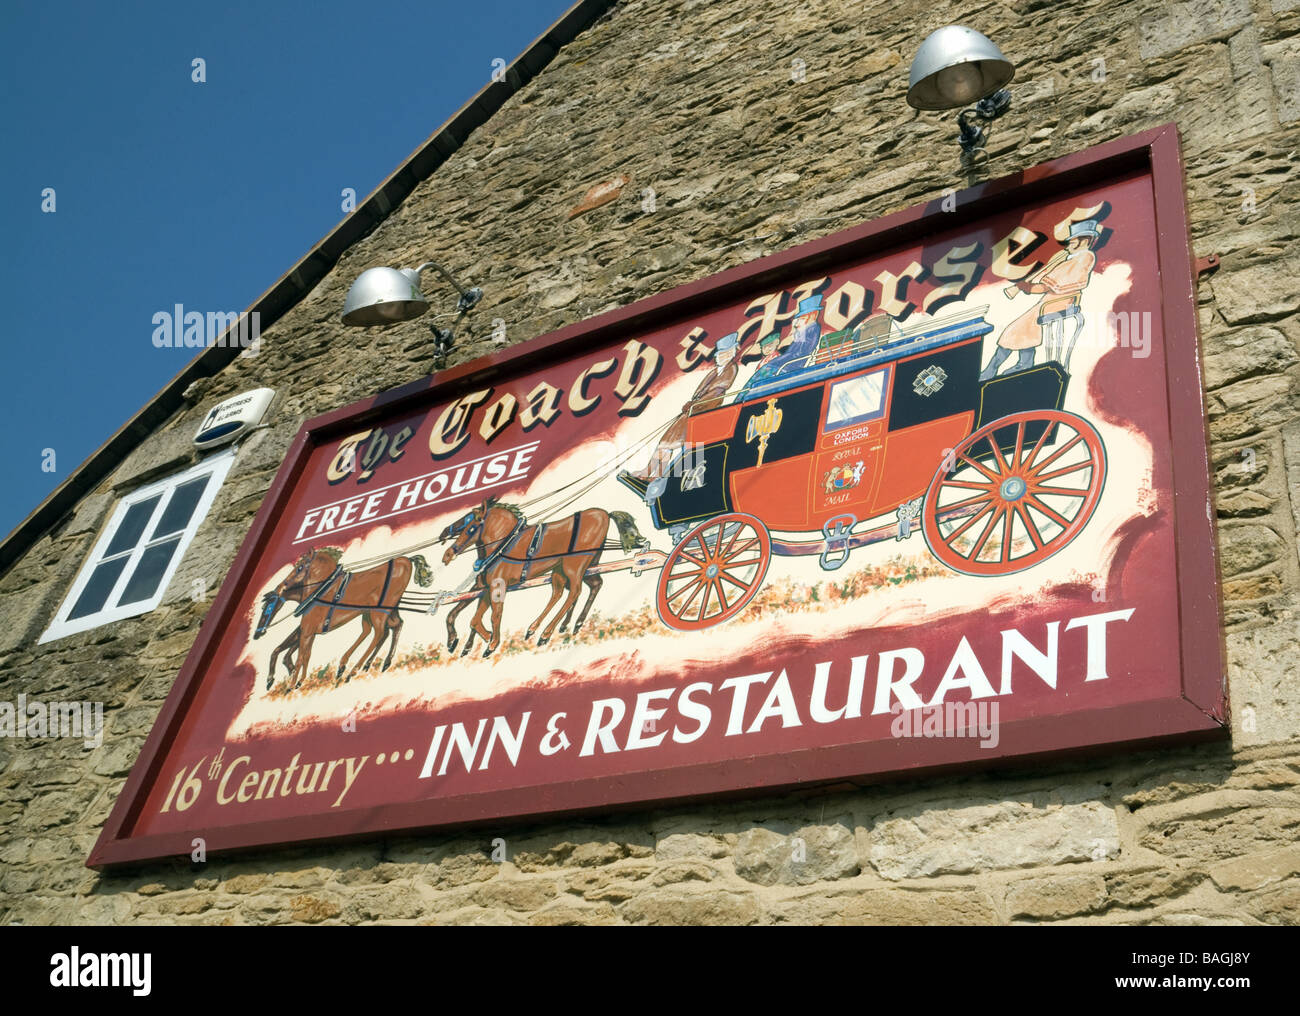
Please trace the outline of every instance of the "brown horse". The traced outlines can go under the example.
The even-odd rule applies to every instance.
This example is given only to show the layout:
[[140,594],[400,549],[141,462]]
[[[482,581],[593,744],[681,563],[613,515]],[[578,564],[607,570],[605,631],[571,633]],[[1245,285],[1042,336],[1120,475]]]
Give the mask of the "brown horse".
[[[553,607],[567,593],[567,600],[541,633],[537,646],[547,645],[562,616],[566,630],[584,582],[591,591],[572,631],[578,633],[604,580],[592,570],[605,549],[610,520],[618,527],[621,546],[628,551],[649,546],[637,530],[632,517],[625,512],[608,513],[598,508],[585,509],[565,519],[540,526],[527,524],[519,508],[499,503],[491,496],[443,532],[439,540],[455,539],[442,558],[446,565],[457,555],[473,547],[478,551],[475,588],[479,590],[478,605],[462,655],[469,653],[476,633],[486,641],[485,659],[499,647],[505,592],[530,578],[550,574],[552,593],[550,601],[526,631],[525,639],[531,639]],[[448,648],[453,652],[459,640],[455,628],[455,618],[472,600],[462,601],[448,616]],[[481,619],[490,608],[492,615],[492,630],[489,634]]]
[[[299,657],[293,666],[294,688],[300,687],[309,670],[311,650],[315,637],[361,617],[362,633],[341,658],[336,679],[348,681],[358,671],[371,664],[391,634],[391,641],[383,670],[391,666],[402,623],[398,604],[413,575],[420,586],[430,585],[432,573],[423,556],[397,557],[364,571],[348,572],[340,563],[342,552],[333,546],[305,553],[278,587],[263,598],[263,612],[253,638],[263,635],[279,607],[289,599],[300,603],[295,613],[301,617],[299,629],[274,650],[267,688],[272,686],[275,657],[284,649],[292,656],[296,648]],[[373,640],[351,671],[347,670],[348,659],[368,636]]]

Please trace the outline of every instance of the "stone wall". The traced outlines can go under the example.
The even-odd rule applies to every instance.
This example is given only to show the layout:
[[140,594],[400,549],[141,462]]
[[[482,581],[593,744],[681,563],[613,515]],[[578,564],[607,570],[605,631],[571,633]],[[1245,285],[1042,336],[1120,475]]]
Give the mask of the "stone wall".
[[[263,347],[187,393],[188,406],[148,439],[72,514],[0,578],[0,701],[29,696],[104,701],[107,726],[103,747],[87,752],[78,741],[0,740],[0,923],[360,923],[1206,922],[1295,923],[1300,912],[1300,698],[1297,593],[1300,588],[1300,284],[1300,5],[1294,0],[901,2],[819,0],[626,0],[574,41],[263,337]],[[366,266],[416,263],[435,251],[486,293],[455,356],[466,360],[492,349],[495,318],[514,342],[962,187],[951,115],[917,114],[904,103],[908,62],[926,33],[954,21],[983,30],[1018,64],[1013,110],[993,128],[989,177],[1174,120],[1182,130],[1195,250],[1223,262],[1198,288],[1233,708],[1232,742],[981,775],[555,822],[190,863],[187,859],[101,877],[83,865],[194,638],[207,605],[190,598],[195,579],[215,592],[302,420],[429,372],[427,331],[397,327],[359,337],[337,321],[348,283]],[[263,384],[280,390],[267,428],[248,440],[162,604],[152,614],[36,646],[120,492],[190,462],[189,437],[213,401]],[[570,219],[587,188],[625,174],[629,179],[618,200]],[[506,860],[493,861],[491,840],[505,838]]]

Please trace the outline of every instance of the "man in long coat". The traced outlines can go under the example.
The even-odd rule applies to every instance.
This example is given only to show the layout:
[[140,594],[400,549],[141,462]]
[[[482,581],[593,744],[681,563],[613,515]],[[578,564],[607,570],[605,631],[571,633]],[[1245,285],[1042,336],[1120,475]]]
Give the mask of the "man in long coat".
[[714,366],[702,381],[689,401],[685,404],[681,413],[670,425],[661,438],[657,447],[643,472],[630,474],[644,481],[654,481],[666,475],[673,461],[685,446],[689,418],[692,413],[720,405],[736,381],[739,367],[736,361],[738,333],[732,333],[719,339],[716,349]]
[[[1008,325],[999,336],[994,356],[980,376],[981,382],[993,378],[1013,350],[1019,353],[1015,371],[1023,370],[1033,366],[1037,350],[1046,336],[1056,342],[1056,359],[1060,360],[1064,341],[1064,324],[1067,319],[1074,322],[1076,336],[1082,324],[1082,315],[1079,309],[1081,293],[1087,285],[1097,259],[1091,248],[1099,235],[1098,223],[1093,219],[1071,225],[1065,250],[1057,253],[1035,276],[1017,283],[1015,289],[1032,294],[1043,294],[1040,300]],[[1049,342],[1048,357],[1052,358],[1053,349]],[[1007,295],[1014,296],[1011,286]]]

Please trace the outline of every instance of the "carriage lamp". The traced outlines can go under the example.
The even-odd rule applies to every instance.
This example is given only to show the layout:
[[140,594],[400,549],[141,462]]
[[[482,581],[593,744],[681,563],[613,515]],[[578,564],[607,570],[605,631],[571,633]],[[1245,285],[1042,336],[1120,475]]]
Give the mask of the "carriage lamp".
[[[368,327],[412,320],[424,314],[429,308],[428,300],[420,289],[420,275],[427,269],[433,268],[458,291],[457,322],[482,299],[482,289],[463,287],[448,270],[434,262],[428,261],[413,269],[371,268],[362,272],[351,286],[344,303],[342,320],[345,325]],[[436,362],[441,365],[454,340],[454,330],[430,325],[435,341]]]
[[959,109],[974,103],[959,115],[959,143],[965,155],[972,155],[987,143],[986,127],[972,121],[978,119],[986,126],[1009,109],[1012,98],[1004,86],[1012,80],[1016,69],[993,42],[979,32],[962,26],[951,25],[939,29],[927,37],[919,48],[910,70],[907,102],[918,110],[938,110]]

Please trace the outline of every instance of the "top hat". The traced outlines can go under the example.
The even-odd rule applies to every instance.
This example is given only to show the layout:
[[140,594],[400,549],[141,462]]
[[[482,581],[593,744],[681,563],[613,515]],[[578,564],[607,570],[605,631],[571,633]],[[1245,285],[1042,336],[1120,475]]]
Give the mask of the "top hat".
[[817,313],[820,311],[823,299],[821,295],[816,295],[800,301],[797,311],[797,315],[801,316],[810,313]]
[[1090,237],[1094,240],[1098,238],[1100,234],[1098,221],[1094,220],[1084,220],[1070,225],[1068,240],[1084,236]]
[[716,352],[722,352],[735,349],[738,343],[738,332],[734,332],[720,338],[716,345]]

